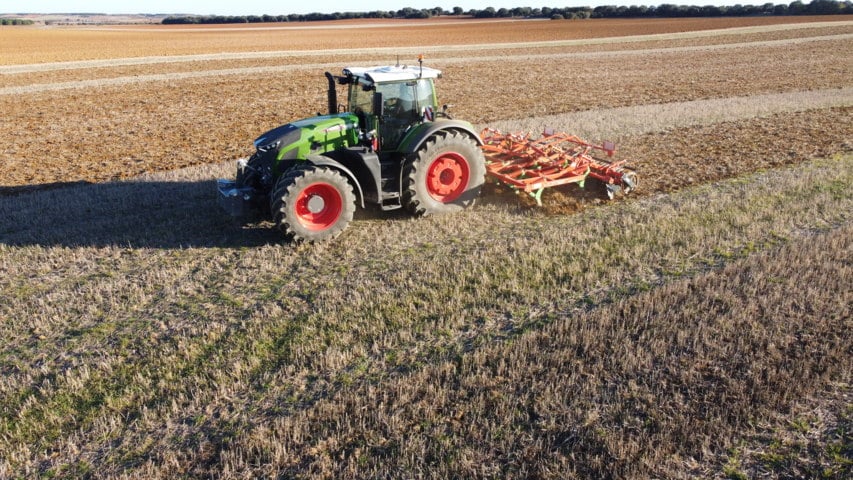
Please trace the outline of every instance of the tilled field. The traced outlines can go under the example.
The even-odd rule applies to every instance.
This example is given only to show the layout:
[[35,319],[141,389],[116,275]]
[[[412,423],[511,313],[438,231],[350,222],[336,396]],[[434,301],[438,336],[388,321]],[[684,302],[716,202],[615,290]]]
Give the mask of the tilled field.
[[664,34],[732,28],[750,29],[782,24],[791,25],[844,21],[838,17],[797,17],[685,19],[635,20],[603,20],[592,22],[562,22],[514,20],[508,21],[437,20],[421,22],[379,21],[348,21],[291,25],[218,25],[185,27],[179,26],[141,26],[94,28],[57,28],[46,31],[39,29],[17,29],[3,32],[4,42],[0,43],[0,57],[7,64],[20,64],[160,55],[206,54],[213,52],[249,52],[271,50],[322,50],[344,48],[366,48],[437,45],[565,40]]
[[[344,65],[382,62],[382,55],[370,54],[356,59],[351,55],[302,55],[273,59],[272,65],[259,58],[253,60],[160,62],[143,65],[67,69],[54,65],[51,70],[3,74],[7,93],[0,96],[0,108],[9,113],[0,120],[0,133],[5,140],[0,157],[6,167],[0,175],[0,184],[7,187],[86,181],[103,181],[134,176],[144,172],[179,168],[248,155],[254,136],[286,121],[313,115],[324,103],[323,70],[337,71]],[[508,47],[496,50],[460,45],[427,61],[446,72],[439,86],[441,99],[452,104],[455,115],[485,126],[500,121],[595,109],[785,92],[835,89],[849,86],[849,72],[853,67],[853,25],[831,23],[819,28],[774,29],[769,33],[787,37],[769,44],[753,30],[723,36],[738,43],[647,48],[640,43],[632,50],[626,48],[631,42],[614,43],[612,50],[585,52],[562,46],[538,47],[534,53]],[[479,36],[474,31],[468,41],[481,43],[494,33],[485,29]],[[691,38],[695,42],[714,37]],[[16,92],[15,88],[38,88]],[[799,32],[807,37],[790,37]]]

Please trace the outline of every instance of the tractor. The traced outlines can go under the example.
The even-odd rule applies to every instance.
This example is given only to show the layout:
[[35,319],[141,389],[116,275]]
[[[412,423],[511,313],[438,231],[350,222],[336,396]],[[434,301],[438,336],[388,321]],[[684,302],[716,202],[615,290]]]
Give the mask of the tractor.
[[[255,150],[250,158],[238,160],[236,180],[219,179],[217,183],[219,204],[232,216],[245,216],[257,211],[268,216],[288,240],[318,242],[333,238],[342,232],[352,220],[356,206],[376,205],[382,210],[404,209],[417,216],[458,211],[473,205],[484,183],[486,167],[481,138],[469,122],[451,118],[445,106],[439,109],[435,91],[435,80],[441,77],[441,71],[424,66],[422,56],[416,66],[347,67],[340,76],[325,72],[328,83],[328,113],[288,123],[264,133],[254,141]],[[347,107],[338,106],[337,85],[346,86]]]

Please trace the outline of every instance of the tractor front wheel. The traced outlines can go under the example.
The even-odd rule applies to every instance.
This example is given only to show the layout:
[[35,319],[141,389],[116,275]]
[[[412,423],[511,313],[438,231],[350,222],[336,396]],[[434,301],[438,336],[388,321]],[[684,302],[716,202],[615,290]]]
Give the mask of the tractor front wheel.
[[334,238],[346,228],[352,219],[355,208],[355,196],[351,185],[340,173],[331,169],[306,165],[293,168],[281,175],[274,187],[270,205],[274,222],[287,238],[294,241],[320,242]]
[[447,131],[440,131],[429,138],[413,158],[407,161],[403,175],[403,202],[408,211],[417,215],[425,215],[458,211],[472,206],[479,195],[485,178],[485,158],[475,140],[465,134]]

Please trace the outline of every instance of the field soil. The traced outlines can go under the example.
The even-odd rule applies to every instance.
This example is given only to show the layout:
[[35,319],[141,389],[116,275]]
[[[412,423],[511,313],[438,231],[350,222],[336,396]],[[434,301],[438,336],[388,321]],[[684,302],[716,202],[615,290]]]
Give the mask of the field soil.
[[[843,17],[801,17],[763,17],[741,18],[625,20],[610,19],[587,22],[535,20],[455,20],[435,19],[423,21],[377,20],[355,20],[318,23],[186,26],[162,26],[60,27],[46,29],[42,27],[7,29],[1,30],[0,56],[3,64],[17,64],[164,55],[206,54],[213,52],[244,52],[290,50],[305,50],[320,51],[331,49],[445,45],[479,43],[503,43],[581,39],[675,33],[737,27],[745,28],[778,25],[790,25],[845,21]],[[354,30],[343,42],[341,31]]]
[[[186,57],[179,62],[164,56],[139,66],[49,65],[0,76],[6,95],[0,95],[0,108],[10,113],[0,121],[0,132],[7,140],[0,155],[6,167],[0,174],[0,185],[11,187],[86,181],[95,182],[131,177],[144,172],[172,169],[248,156],[254,137],[286,121],[313,115],[325,100],[323,70],[336,71],[354,61],[361,64],[386,61],[394,55],[367,54],[363,58],[318,52],[274,59],[280,66],[265,70],[263,57],[231,64]],[[453,104],[453,114],[485,127],[498,121],[595,109],[785,92],[840,89],[849,85],[849,72],[853,67],[853,24],[843,22],[776,25],[763,19],[730,19],[727,24],[712,20],[705,28],[735,25],[759,25],[709,37],[707,31],[695,31],[702,22],[531,22],[551,38],[569,37],[593,40],[614,31],[653,33],[677,31],[699,36],[678,41],[700,42],[722,36],[737,43],[679,46],[648,48],[631,37],[615,45],[616,49],[586,53],[585,46],[540,45],[534,55],[506,40],[499,49],[482,47],[500,33],[517,31],[506,23],[477,23],[477,28],[466,30],[465,42],[427,62],[446,71],[439,87],[442,100]],[[528,81],[493,81],[496,71],[522,73]],[[700,154],[681,157],[685,169],[699,168],[691,162],[704,162]],[[647,164],[657,152],[647,149],[632,156]],[[766,41],[762,35],[781,33],[788,38]],[[829,131],[825,144],[838,143]],[[37,31],[49,39],[55,30]],[[60,33],[82,34],[79,28]],[[193,29],[177,35],[196,35]],[[218,46],[208,39],[209,50]]]
[[[851,405],[853,274],[850,261],[853,202],[853,22],[841,17],[551,21],[385,21],[226,26],[31,27],[0,30],[0,340],[0,478],[679,478],[849,478],[853,473]],[[318,245],[287,245],[269,222],[234,223],[215,207],[215,178],[234,176],[234,159],[251,154],[252,140],[264,131],[325,108],[325,72],[346,66],[414,62],[419,52],[444,73],[437,92],[456,117],[505,131],[537,133],[548,126],[596,141],[613,140],[641,180],[637,191],[610,202],[597,182],[547,190],[542,205],[490,181],[476,207],[454,215],[419,218],[367,209],[334,242]]]

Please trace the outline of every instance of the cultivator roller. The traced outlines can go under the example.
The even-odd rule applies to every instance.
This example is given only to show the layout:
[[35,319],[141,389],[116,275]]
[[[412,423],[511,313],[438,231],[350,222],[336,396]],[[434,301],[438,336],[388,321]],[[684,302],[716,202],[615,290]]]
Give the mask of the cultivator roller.
[[547,130],[537,139],[532,139],[529,134],[505,134],[495,129],[487,128],[480,133],[484,144],[482,148],[486,158],[486,167],[488,174],[510,187],[530,194],[541,207],[541,193],[548,187],[576,183],[583,187],[587,177],[593,177],[605,183],[610,200],[620,191],[627,193],[636,188],[637,180],[635,172],[625,167],[625,161],[611,162],[592,157],[592,151],[604,152],[611,157],[615,151],[615,145],[609,141],[597,146],[572,135]]

